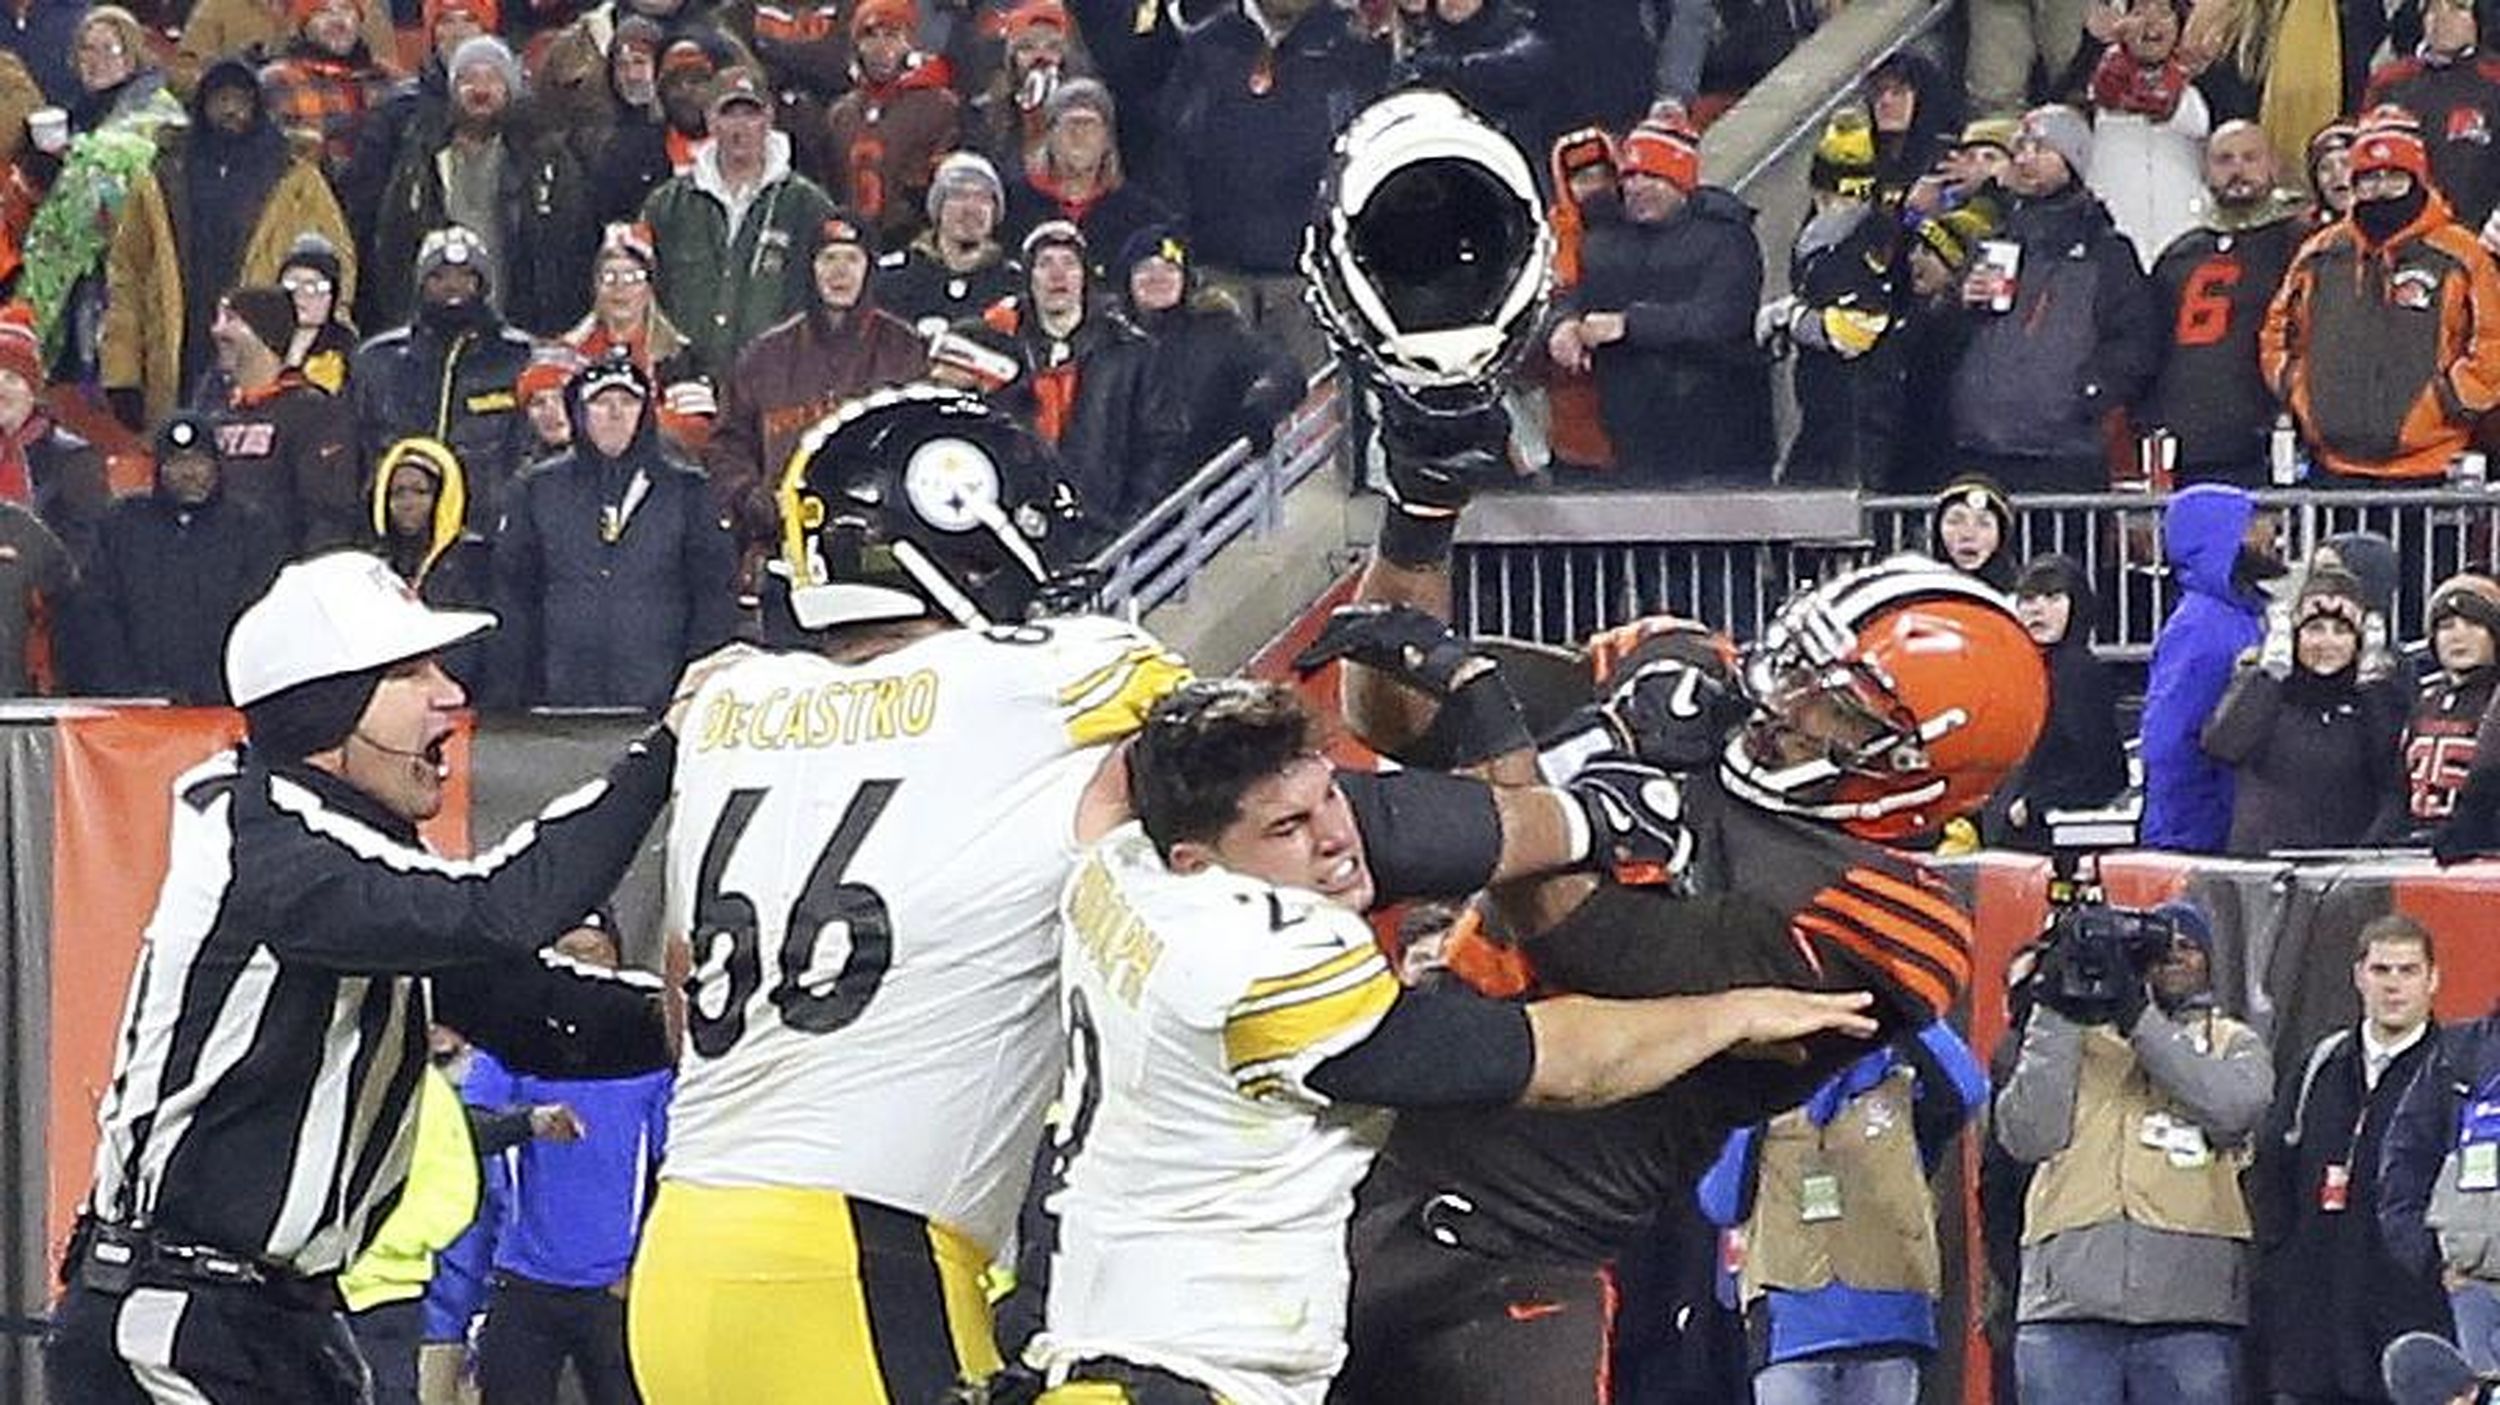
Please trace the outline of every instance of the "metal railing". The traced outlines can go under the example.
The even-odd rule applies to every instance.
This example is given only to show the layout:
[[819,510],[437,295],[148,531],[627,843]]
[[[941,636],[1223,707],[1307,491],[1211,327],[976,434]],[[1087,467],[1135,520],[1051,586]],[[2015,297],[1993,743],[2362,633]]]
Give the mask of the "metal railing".
[[[1641,528],[1644,514],[1607,507],[1678,495],[1589,495],[1573,505],[1541,504],[1535,513],[1553,531],[1541,539],[1515,529],[1467,534],[1457,552],[1455,583],[1459,613],[1470,632],[1566,644],[1643,614],[1665,612],[1697,618],[1741,638],[1751,637],[1785,597],[1800,585],[1896,551],[1924,549],[1932,498],[1876,497],[1860,502],[1855,530],[1820,533],[1761,531],[1715,539]],[[2358,529],[2378,532],[2394,544],[2401,572],[2391,630],[2401,640],[2421,637],[2424,606],[2435,584],[2462,569],[2489,570],[2500,538],[2500,492],[2431,489],[2372,491],[2272,491],[2256,494],[2261,510],[2275,518],[2283,558],[2301,562],[2327,537]],[[2101,596],[2100,651],[2116,659],[2144,658],[2173,602],[2177,588],[2161,559],[2159,523],[2163,500],[2144,493],[2029,496],[2016,501],[2015,559],[2062,551],[2080,562]],[[1689,496],[1691,507],[1677,514],[1686,526],[1714,512],[1763,514],[1781,493]]]
[[1220,550],[1242,535],[1263,536],[1280,526],[1285,496],[1338,455],[1346,430],[1346,403],[1332,362],[1312,375],[1304,401],[1280,425],[1270,452],[1254,455],[1245,441],[1236,440],[1085,564],[1103,577],[1100,598],[1104,610],[1139,615],[1185,597],[1191,581]]

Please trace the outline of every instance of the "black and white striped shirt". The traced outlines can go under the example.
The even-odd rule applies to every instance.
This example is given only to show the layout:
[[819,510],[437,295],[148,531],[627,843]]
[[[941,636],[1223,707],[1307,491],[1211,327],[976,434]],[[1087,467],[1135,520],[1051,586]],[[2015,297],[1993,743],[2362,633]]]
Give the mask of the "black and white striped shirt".
[[201,764],[175,781],[170,863],[128,993],[87,1210],[102,1221],[147,1231],[166,1244],[208,1247],[307,1276],[345,1268],[398,1197],[414,1151],[416,1097],[430,1018],[452,1025],[514,1066],[558,1076],[612,1076],[666,1065],[654,977],[592,971],[538,950],[611,893],[667,797],[675,745],[657,731],[600,779],[561,797],[491,850],[463,861],[426,851],[412,827],[345,782],[307,766],[261,766],[242,749]]

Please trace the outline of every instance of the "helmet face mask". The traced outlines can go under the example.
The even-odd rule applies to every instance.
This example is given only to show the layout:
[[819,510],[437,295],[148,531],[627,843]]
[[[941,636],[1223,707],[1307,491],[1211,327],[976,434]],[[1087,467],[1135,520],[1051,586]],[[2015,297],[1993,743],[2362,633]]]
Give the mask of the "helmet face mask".
[[1052,557],[1071,554],[1081,515],[1046,446],[1015,422],[969,393],[916,384],[849,401],[804,434],[786,466],[778,494],[783,543],[772,573],[786,585],[787,614],[800,630],[932,616],[973,627],[1020,621],[1046,595],[1066,604]]
[[2047,717],[2046,667],[2005,599],[1979,581],[1919,557],[1902,557],[1815,586],[1784,606],[1746,661],[1745,675],[1757,712],[1727,743],[1720,772],[1732,791],[1767,808],[1839,824],[1859,836],[1884,841],[1909,837],[1976,811],[2027,756]]
[[1446,93],[1417,88],[1390,95],[1358,114],[1339,138],[1301,258],[1313,311],[1344,357],[1374,385],[1428,412],[1460,414],[1498,399],[1503,376],[1530,343],[1550,284],[1553,239],[1530,165],[1511,141]]

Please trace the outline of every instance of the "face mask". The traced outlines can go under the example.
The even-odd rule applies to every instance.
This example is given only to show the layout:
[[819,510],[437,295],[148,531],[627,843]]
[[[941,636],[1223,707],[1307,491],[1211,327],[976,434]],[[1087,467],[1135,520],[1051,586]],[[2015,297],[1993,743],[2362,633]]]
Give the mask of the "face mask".
[[417,316],[420,322],[429,328],[448,333],[476,330],[487,326],[493,320],[493,312],[481,299],[449,303],[424,302],[420,305]]
[[2355,204],[2353,211],[2353,220],[2373,242],[2382,242],[2414,221],[2427,204],[2427,193],[2417,185],[2403,197]]

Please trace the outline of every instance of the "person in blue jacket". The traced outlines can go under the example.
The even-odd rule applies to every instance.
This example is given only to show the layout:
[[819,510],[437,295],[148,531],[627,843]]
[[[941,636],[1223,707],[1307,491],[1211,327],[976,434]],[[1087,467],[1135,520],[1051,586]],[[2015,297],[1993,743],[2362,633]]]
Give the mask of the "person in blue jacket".
[[[566,1361],[572,1361],[588,1405],[639,1405],[627,1357],[625,1285],[665,1144],[673,1072],[603,1080],[552,1079],[514,1074],[479,1049],[461,1093],[470,1105],[528,1119],[529,1135],[509,1148],[487,1178],[487,1218],[494,1222],[491,1285],[478,1345],[478,1378],[485,1400],[496,1405],[554,1405]],[[615,968],[622,955],[604,917],[595,916],[554,943],[554,952],[587,965]]]
[[2217,854],[2227,845],[2233,806],[2233,772],[2203,750],[2199,734],[2219,703],[2240,653],[2258,646],[2265,634],[2263,582],[2283,575],[2285,568],[2272,554],[2270,530],[2251,534],[2257,507],[2248,492],[2225,484],[2198,484],[2175,494],[2162,518],[2165,553],[2179,597],[2154,644],[2140,726],[2144,789],[2141,841],[2146,848]]
[[1703,1216],[1743,1240],[1722,1262],[1733,1262],[1751,1350],[1756,1405],[1914,1405],[1919,1398],[1922,1362],[1938,1348],[1936,1309],[1942,1282],[1935,1199],[1927,1181],[1961,1130],[1988,1100],[1988,1074],[1961,1038],[1942,1021],[1856,1061],[1817,1089],[1801,1108],[1732,1134],[1696,1192]]

